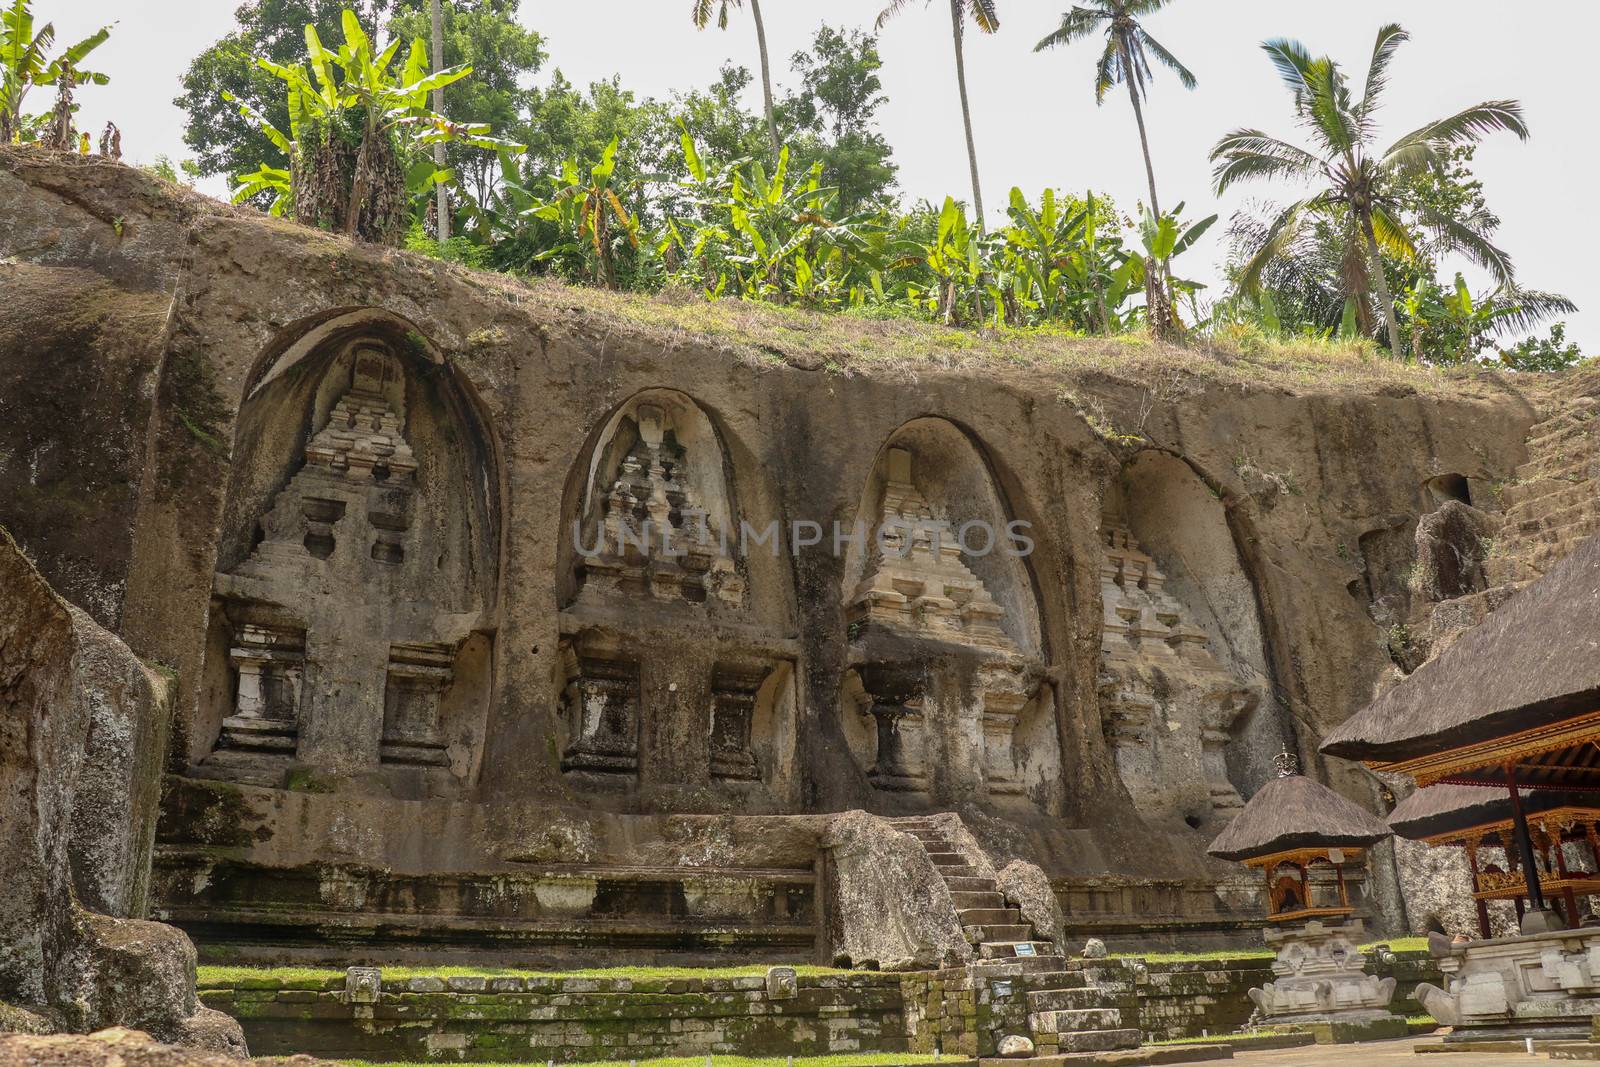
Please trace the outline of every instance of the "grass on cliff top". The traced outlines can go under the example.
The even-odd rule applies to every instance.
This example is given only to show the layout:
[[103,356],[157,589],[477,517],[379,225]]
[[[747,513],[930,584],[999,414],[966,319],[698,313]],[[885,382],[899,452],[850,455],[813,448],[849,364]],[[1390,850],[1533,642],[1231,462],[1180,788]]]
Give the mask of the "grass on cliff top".
[[[381,966],[385,981],[402,981],[413,977],[558,978],[628,979],[633,980],[742,978],[766,976],[767,965],[716,967],[621,967],[560,970],[511,968],[487,966],[406,966]],[[197,969],[197,984],[203,988],[226,987],[241,981],[269,981],[284,984],[317,983],[345,978],[345,970],[338,968],[285,965],[229,965],[201,964]],[[794,965],[794,969],[801,978],[851,972],[813,965]]]
[[[638,1067],[704,1067],[709,1060],[716,1067],[787,1067],[791,1060],[786,1057],[750,1057],[730,1055],[717,1055],[704,1057],[667,1057],[634,1061],[600,1061],[582,1064],[581,1067],[626,1067],[636,1063]],[[932,1064],[937,1058],[930,1054],[898,1053],[854,1053],[813,1056],[792,1057],[792,1067],[898,1067],[902,1065]],[[343,1060],[338,1062],[354,1067],[415,1067],[415,1064],[383,1063],[360,1060]],[[533,1060],[520,1063],[496,1063],[494,1067],[545,1067],[546,1060]],[[962,1057],[944,1056],[945,1063]],[[480,1067],[469,1062],[465,1067]]]
[[477,283],[561,315],[575,316],[592,328],[621,333],[630,328],[659,337],[712,343],[755,365],[792,363],[843,375],[872,370],[907,374],[1003,367],[1067,380],[1074,373],[1108,373],[1133,381],[1162,384],[1175,375],[1229,384],[1262,383],[1292,388],[1330,384],[1407,386],[1426,393],[1461,393],[1492,370],[1482,367],[1439,369],[1396,362],[1371,342],[1269,337],[1250,327],[1222,327],[1213,336],[1185,345],[1165,345],[1140,332],[1107,336],[1085,335],[1059,328],[959,329],[907,318],[876,318],[852,312],[817,312],[734,298],[712,302],[686,289],[643,295],[582,288],[549,279],[525,280],[473,272]]

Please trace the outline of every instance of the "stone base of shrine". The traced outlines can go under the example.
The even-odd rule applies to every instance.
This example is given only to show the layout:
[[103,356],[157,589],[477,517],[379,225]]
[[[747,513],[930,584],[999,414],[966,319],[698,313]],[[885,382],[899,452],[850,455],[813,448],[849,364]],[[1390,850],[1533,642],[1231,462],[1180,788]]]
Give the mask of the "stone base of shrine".
[[1368,1012],[1342,1013],[1304,1019],[1274,1019],[1269,1022],[1272,1027],[1310,1034],[1318,1044],[1348,1044],[1408,1037],[1409,1029],[1405,1018],[1386,1012]]
[[1414,998],[1442,1024],[1454,1027],[1447,1040],[1451,1043],[1529,1038],[1581,1040],[1591,1034],[1596,1015],[1600,1013],[1600,929],[1584,929],[1469,942],[1455,946],[1438,961],[1446,986],[1418,985]]

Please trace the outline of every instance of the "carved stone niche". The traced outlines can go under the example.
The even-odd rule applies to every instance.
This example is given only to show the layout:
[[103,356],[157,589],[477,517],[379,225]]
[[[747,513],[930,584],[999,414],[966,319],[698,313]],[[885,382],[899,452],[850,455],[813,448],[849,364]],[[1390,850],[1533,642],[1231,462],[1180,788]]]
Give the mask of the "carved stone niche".
[[235,628],[228,657],[235,679],[233,712],[223,719],[218,749],[261,756],[294,757],[299,731],[301,688],[305,664],[305,630],[299,626],[244,621]]
[[1193,622],[1190,610],[1167,591],[1167,576],[1123,524],[1109,520],[1101,533],[1102,652],[1099,685],[1103,733],[1113,748],[1120,773],[1136,797],[1148,797],[1153,781],[1171,786],[1186,773],[1203,777],[1210,809],[1227,819],[1243,807],[1243,801],[1228,775],[1226,752],[1234,725],[1260,702],[1260,691],[1239,681],[1215,658],[1206,632]]
[[961,548],[956,532],[947,521],[934,518],[932,507],[912,482],[912,454],[906,449],[890,448],[887,455],[882,509],[879,524],[883,536],[875,537],[866,572],[850,598],[846,621],[855,627],[876,625],[903,631],[915,631],[977,647],[1015,651],[1015,645],[999,625],[1004,612],[961,558]]
[[923,693],[925,683],[921,669],[905,664],[878,663],[861,665],[856,672],[866,699],[863,711],[871,719],[876,739],[876,757],[866,777],[876,788],[892,791],[927,791],[928,777],[925,754],[925,723],[918,701]]
[[562,771],[635,775],[639,764],[640,674],[638,662],[608,648],[593,646],[581,648],[577,642],[566,642],[562,648],[562,659],[566,680],[562,700],[562,713],[567,727],[567,741],[560,760]]
[[772,668],[767,664],[719,664],[714,669],[712,683],[712,705],[708,724],[710,772],[713,779],[760,780],[760,770],[752,745],[752,730],[760,689]]
[[[746,583],[730,552],[731,526],[721,474],[722,458],[708,423],[694,438],[698,455],[681,441],[673,412],[657,404],[641,403],[617,431],[637,434],[611,473],[602,465],[596,477],[610,479],[607,488],[594,487],[599,498],[584,531],[582,570],[584,595],[647,597],[658,600],[704,602],[709,598],[734,607],[743,604]],[[704,499],[708,489],[721,499]]]
[[443,693],[453,681],[454,645],[432,643],[396,643],[391,646],[386,685],[383,734],[380,745],[380,761],[385,764],[417,766],[447,766],[449,762],[446,743],[440,730]]
[[[374,345],[355,350],[350,386],[331,408],[327,421],[304,448],[304,464],[274,500],[261,522],[264,538],[237,573],[245,577],[279,578],[276,563],[306,559],[330,560],[340,548],[340,536],[357,536],[361,542],[344,550],[347,555],[366,556],[382,564],[397,565],[404,560],[403,533],[411,527],[417,460],[401,431],[405,421],[404,391],[392,388],[402,374],[397,359]],[[358,516],[362,523],[348,521]]]

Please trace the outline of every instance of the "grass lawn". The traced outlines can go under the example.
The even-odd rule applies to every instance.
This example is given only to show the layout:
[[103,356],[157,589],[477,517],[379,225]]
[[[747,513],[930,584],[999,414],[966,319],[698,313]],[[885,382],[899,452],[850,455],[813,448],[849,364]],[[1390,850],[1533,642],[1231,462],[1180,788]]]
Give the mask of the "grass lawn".
[[[652,979],[690,979],[764,977],[768,968],[764,964],[726,967],[622,967],[567,970],[544,970],[475,966],[385,966],[381,968],[386,981],[400,981],[413,977],[447,977],[585,978],[647,980]],[[288,983],[311,983],[344,978],[345,970],[335,968],[300,966],[265,966],[200,964],[196,972],[200,987],[218,987],[244,980]],[[852,973],[847,971],[811,965],[797,965],[793,967],[801,977]]]
[[[787,1067],[791,1061],[785,1057],[750,1057],[726,1055],[711,1057],[672,1057],[634,1061],[603,1061],[578,1065],[573,1067],[629,1067],[630,1062],[637,1062],[638,1067],[705,1067],[706,1062],[712,1062],[714,1067]],[[905,1053],[861,1053],[799,1057],[792,1058],[793,1067],[897,1067],[901,1065],[936,1063],[933,1055]],[[359,1060],[339,1061],[353,1067],[415,1067],[415,1064],[381,1063]],[[546,1060],[509,1064],[497,1063],[494,1067],[544,1067]],[[947,1063],[952,1057],[947,1056],[943,1058]]]

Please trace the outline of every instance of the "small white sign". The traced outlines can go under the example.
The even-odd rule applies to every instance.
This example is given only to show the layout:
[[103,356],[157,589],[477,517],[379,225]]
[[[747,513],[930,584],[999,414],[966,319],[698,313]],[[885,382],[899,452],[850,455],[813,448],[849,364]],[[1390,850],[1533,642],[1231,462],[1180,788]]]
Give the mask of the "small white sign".
[[1019,943],[1014,946],[1014,954],[1019,957],[1035,957],[1036,953],[1035,946],[1030,943]]

